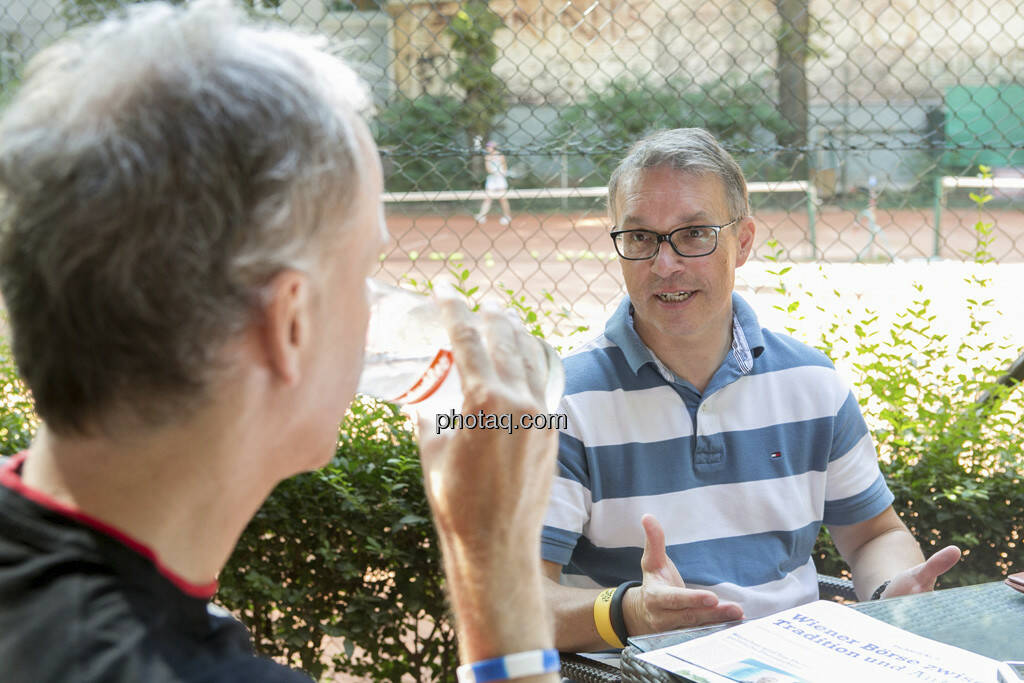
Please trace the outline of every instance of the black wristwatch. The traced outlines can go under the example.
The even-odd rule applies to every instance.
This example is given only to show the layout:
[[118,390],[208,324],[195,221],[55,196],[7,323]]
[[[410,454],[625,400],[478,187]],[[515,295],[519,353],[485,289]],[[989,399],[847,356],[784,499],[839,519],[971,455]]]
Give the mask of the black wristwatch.
[[887,580],[880,585],[879,585],[871,595],[870,600],[879,600],[889,585],[891,580]]

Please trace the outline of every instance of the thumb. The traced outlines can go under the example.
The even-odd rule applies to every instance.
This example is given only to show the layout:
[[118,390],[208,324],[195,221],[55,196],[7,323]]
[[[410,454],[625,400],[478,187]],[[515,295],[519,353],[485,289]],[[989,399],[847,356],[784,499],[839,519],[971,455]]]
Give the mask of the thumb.
[[644,514],[641,521],[645,536],[644,550],[641,560],[641,567],[644,584],[655,583],[661,583],[673,586],[686,587],[674,563],[667,555],[664,531],[658,521],[653,515]]
[[935,553],[924,562],[902,572],[896,576],[882,596],[886,598],[919,593],[933,590],[936,579],[958,563],[962,554],[957,546],[948,546]]
[[951,569],[958,563],[961,557],[961,552],[959,548],[951,545],[944,548],[931,555],[919,569],[919,580],[933,584],[937,578]]

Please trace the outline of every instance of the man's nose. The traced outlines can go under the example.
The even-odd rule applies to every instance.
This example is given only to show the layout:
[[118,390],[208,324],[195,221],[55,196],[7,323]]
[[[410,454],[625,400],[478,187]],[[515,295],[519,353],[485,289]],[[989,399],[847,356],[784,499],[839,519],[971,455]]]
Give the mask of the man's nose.
[[651,267],[652,272],[663,277],[679,271],[684,268],[687,259],[677,254],[668,241],[665,240],[658,244],[658,251],[652,260]]

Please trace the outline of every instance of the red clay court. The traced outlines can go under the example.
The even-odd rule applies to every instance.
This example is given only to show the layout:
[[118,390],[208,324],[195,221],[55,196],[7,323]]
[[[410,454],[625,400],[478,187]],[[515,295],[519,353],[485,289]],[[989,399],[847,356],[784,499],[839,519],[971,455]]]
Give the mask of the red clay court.
[[[393,239],[381,261],[380,278],[396,281],[407,275],[417,278],[432,278],[446,271],[446,261],[453,258],[470,271],[469,283],[502,296],[494,287],[499,284],[525,295],[532,306],[541,300],[544,291],[551,293],[557,306],[547,304],[548,311],[568,305],[581,317],[613,304],[622,295],[621,279],[603,208],[589,212],[565,213],[514,213],[510,227],[501,226],[495,213],[483,224],[477,226],[470,213],[449,215],[390,212],[387,221]],[[759,230],[753,260],[763,260],[774,253],[765,243],[771,238],[779,242],[781,261],[808,262],[815,260],[828,264],[910,262],[924,261],[931,258],[935,236],[932,209],[877,209],[875,216],[876,233],[873,239],[869,217],[865,213],[826,206],[818,211],[815,229],[818,259],[813,259],[806,212],[759,211],[754,215]],[[943,210],[938,259],[959,262],[971,259],[963,254],[976,249],[978,212],[973,208],[951,208]],[[1024,263],[1024,211],[998,208],[985,211],[984,220],[995,224],[989,250],[999,263]]]

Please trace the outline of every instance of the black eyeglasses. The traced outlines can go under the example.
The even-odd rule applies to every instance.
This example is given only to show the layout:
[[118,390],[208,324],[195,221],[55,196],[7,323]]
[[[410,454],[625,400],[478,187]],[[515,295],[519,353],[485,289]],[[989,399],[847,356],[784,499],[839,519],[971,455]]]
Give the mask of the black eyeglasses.
[[737,218],[721,226],[689,226],[676,229],[667,234],[663,234],[644,229],[639,229],[612,231],[610,234],[618,254],[625,260],[649,260],[657,255],[662,242],[668,242],[677,255],[689,258],[710,255],[717,249],[719,232],[741,220]]

